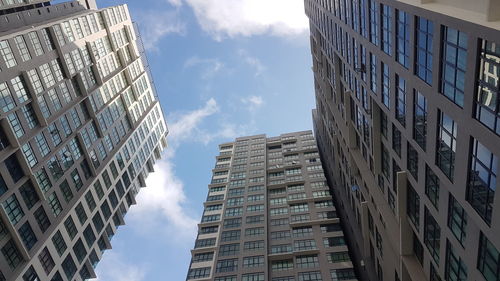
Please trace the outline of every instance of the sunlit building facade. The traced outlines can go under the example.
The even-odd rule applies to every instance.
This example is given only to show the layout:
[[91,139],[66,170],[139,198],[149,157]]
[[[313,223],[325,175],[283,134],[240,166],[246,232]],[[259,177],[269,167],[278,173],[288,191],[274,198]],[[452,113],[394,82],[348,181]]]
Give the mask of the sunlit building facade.
[[333,189],[339,215],[348,226],[344,230],[361,280],[474,280],[498,281],[500,277],[500,194],[496,192],[500,147],[499,79],[500,75],[500,3],[496,1],[458,1],[436,0],[427,1],[345,0],[305,0],[305,10],[310,20],[312,56],[317,107],[313,113],[316,135],[326,175]]
[[192,251],[192,260],[186,280],[244,281],[353,280],[357,280],[351,263],[349,254],[323,171],[315,140],[311,131],[304,131],[268,138],[264,135],[237,138],[234,142],[220,144],[220,153],[217,157],[209,190],[195,245]]
[[86,280],[95,276],[94,268],[106,250],[111,248],[110,241],[120,225],[124,225],[124,217],[131,205],[135,204],[135,197],[166,144],[167,127],[148,70],[140,39],[134,30],[127,7],[123,5],[96,10],[94,1],[73,1],[52,5],[47,1],[27,1],[1,0],[0,6],[0,280],[32,281],[37,280],[63,281]]

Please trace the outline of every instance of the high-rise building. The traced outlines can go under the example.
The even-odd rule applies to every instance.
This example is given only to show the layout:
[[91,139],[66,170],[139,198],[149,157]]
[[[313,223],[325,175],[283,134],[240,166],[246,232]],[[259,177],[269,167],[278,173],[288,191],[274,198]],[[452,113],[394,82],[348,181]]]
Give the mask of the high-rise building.
[[377,0],[305,0],[306,13],[310,19],[311,43],[317,109],[313,112],[316,136],[326,175],[333,188],[338,213],[347,226],[344,231],[349,239],[354,262],[362,280],[455,280],[498,281],[500,274],[500,194],[496,192],[500,149],[500,1],[409,0],[401,1]]
[[166,144],[167,127],[145,62],[139,38],[135,32],[126,5],[96,10],[94,1],[73,1],[52,5],[47,1],[1,0],[0,5],[0,242],[0,280],[27,281],[41,280],[62,281],[85,280],[95,276],[94,268],[110,244],[113,235],[124,222],[123,218],[130,206],[135,203],[135,197]]
[[217,155],[212,180],[208,187],[208,194],[195,245],[192,251],[192,260],[186,280],[243,281],[257,281],[356,280],[349,254],[322,167],[315,140],[311,131],[304,131],[268,138],[264,135],[237,138],[234,142],[221,144],[219,157]]

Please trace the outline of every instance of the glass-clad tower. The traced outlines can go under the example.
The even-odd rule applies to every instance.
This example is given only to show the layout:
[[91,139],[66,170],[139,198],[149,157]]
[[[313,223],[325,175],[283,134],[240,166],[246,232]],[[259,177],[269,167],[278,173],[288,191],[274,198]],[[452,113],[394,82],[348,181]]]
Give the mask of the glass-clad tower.
[[124,217],[138,192],[166,144],[167,127],[149,73],[138,35],[134,30],[126,5],[96,10],[94,1],[73,1],[53,5],[48,1],[14,1],[1,0],[0,6],[0,280],[32,281],[37,280],[65,281],[84,280],[95,276],[94,269],[106,249],[110,249],[110,242],[118,227],[124,223]]
[[192,260],[186,280],[248,281],[357,280],[329,188],[326,182],[316,143],[311,131],[302,131],[270,138],[260,135],[238,138],[233,142],[221,144],[210,183],[198,234],[192,254]]

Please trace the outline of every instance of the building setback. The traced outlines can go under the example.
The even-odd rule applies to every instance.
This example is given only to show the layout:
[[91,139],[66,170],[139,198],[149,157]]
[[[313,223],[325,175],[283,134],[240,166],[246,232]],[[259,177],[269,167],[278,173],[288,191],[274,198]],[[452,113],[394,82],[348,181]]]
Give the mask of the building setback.
[[310,19],[311,43],[317,109],[313,112],[315,131],[322,160],[328,180],[333,188],[338,213],[347,226],[344,230],[361,280],[453,280],[498,281],[500,277],[500,194],[496,192],[500,149],[500,6],[498,1],[458,1],[436,0],[429,1],[349,0],[305,0],[306,13]]
[[209,190],[195,245],[192,251],[192,260],[186,280],[244,281],[345,280],[356,280],[349,254],[323,171],[315,140],[311,131],[304,131],[268,138],[264,135],[237,138],[234,142],[219,145],[220,153],[217,157]]
[[94,269],[106,249],[110,249],[110,242],[118,227],[124,224],[124,216],[131,205],[135,204],[135,197],[166,144],[167,127],[147,69],[139,38],[135,32],[126,5],[96,10],[94,1],[73,1],[53,5],[48,1],[11,1],[1,0],[0,5],[0,256],[0,280],[32,281],[37,280],[65,281],[86,280],[95,276]]

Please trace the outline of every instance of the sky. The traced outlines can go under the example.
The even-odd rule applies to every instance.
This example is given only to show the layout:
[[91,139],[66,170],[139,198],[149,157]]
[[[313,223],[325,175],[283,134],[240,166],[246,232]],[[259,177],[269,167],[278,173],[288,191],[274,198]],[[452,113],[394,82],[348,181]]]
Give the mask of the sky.
[[106,252],[96,269],[99,281],[180,281],[185,280],[200,219],[218,149],[218,144],[231,141],[236,137],[263,133],[273,136],[288,132],[312,129],[311,109],[315,107],[308,24],[304,11],[303,0],[146,0],[122,2],[126,0],[98,0],[98,7],[104,7],[127,3],[133,19],[138,24],[146,49],[157,91],[169,126],[168,147],[147,180],[148,187],[142,189],[137,197],[137,205],[132,206],[125,218],[126,225],[122,226],[112,240],[113,249]]

